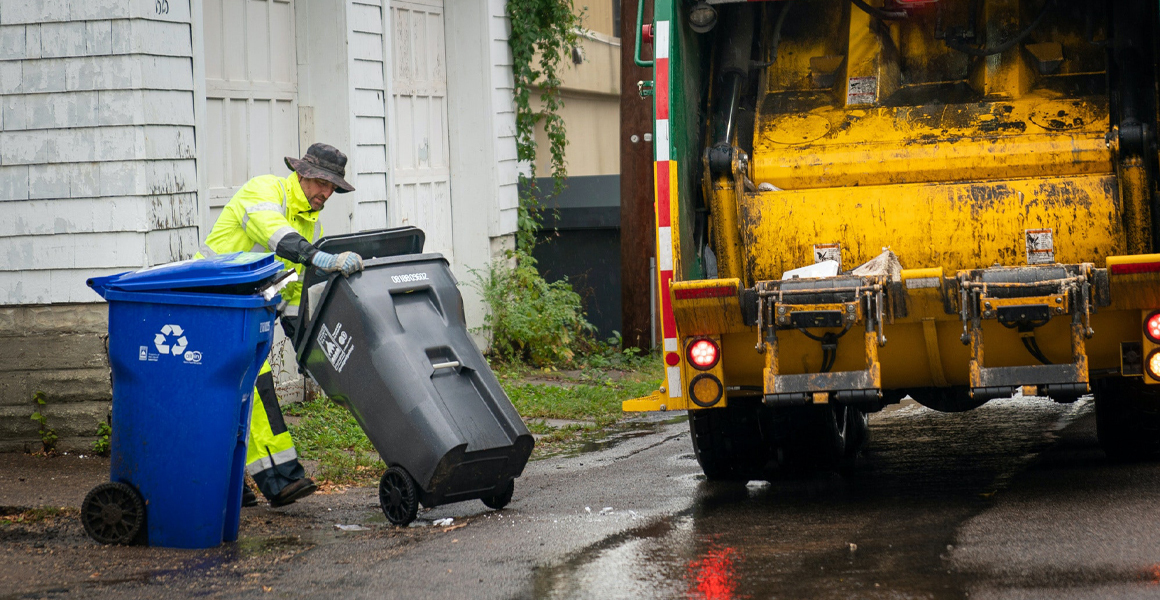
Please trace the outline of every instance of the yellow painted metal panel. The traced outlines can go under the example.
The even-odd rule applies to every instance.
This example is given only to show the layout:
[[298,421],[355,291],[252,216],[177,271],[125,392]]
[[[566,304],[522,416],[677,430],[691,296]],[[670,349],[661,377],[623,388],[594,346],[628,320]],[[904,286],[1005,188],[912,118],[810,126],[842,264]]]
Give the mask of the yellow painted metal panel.
[[998,179],[1104,173],[1114,172],[1113,151],[1104,140],[1109,128],[1106,99],[1095,97],[1065,101],[1029,95],[1024,101],[931,107],[819,108],[807,113],[761,115],[752,158],[752,179],[757,183],[767,182],[786,190],[822,187],[879,185],[883,184]]
[[779,279],[784,271],[813,263],[813,244],[841,243],[843,268],[850,268],[874,258],[887,246],[898,256],[904,268],[936,267],[955,270],[1026,264],[1025,229],[1053,228],[1056,262],[1071,264],[1093,261],[1102,267],[1102,257],[1124,252],[1125,240],[1116,197],[1116,178],[1096,175],[950,184],[915,184],[806,190],[747,194],[740,201],[747,248],[758,249],[748,256],[751,280]]

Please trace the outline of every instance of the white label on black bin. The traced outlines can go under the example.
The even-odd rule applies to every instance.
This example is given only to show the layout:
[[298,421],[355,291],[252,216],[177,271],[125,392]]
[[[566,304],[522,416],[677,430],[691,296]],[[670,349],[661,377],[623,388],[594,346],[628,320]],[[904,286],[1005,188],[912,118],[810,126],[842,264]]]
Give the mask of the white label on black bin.
[[407,283],[419,281],[428,280],[429,278],[427,273],[424,272],[418,273],[398,275],[391,276],[392,281],[397,284],[402,283]]
[[342,371],[353,350],[353,337],[342,329],[342,323],[337,323],[333,331],[329,330],[325,324],[322,325],[317,340],[334,369],[338,372]]

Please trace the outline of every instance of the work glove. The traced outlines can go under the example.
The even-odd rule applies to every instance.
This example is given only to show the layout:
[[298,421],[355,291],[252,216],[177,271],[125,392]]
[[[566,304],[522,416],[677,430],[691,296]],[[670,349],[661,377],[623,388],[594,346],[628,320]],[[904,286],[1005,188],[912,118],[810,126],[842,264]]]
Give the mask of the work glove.
[[311,261],[314,266],[327,273],[340,272],[346,277],[363,269],[362,259],[361,256],[353,252],[344,252],[337,255],[331,254],[319,250],[314,256]]
[[337,256],[337,262],[339,269],[345,277],[360,271],[363,269],[363,261],[361,256],[357,253],[348,251],[342,253]]

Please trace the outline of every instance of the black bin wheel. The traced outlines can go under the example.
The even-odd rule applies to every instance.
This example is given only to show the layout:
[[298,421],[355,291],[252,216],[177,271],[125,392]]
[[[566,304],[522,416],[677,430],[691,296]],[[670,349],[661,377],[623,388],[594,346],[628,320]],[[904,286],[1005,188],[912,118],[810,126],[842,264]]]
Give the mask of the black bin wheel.
[[138,542],[142,532],[145,519],[145,504],[140,494],[132,486],[118,482],[107,482],[94,487],[84,498],[81,508],[81,518],[85,531],[96,541],[103,544],[132,544]]
[[406,526],[416,518],[419,502],[417,487],[412,477],[402,468],[398,466],[392,466],[385,472],[380,481],[379,490],[379,497],[381,508],[389,522],[397,526]]
[[497,510],[503,509],[512,499],[514,491],[514,480],[508,480],[497,494],[481,498],[482,502],[490,508]]

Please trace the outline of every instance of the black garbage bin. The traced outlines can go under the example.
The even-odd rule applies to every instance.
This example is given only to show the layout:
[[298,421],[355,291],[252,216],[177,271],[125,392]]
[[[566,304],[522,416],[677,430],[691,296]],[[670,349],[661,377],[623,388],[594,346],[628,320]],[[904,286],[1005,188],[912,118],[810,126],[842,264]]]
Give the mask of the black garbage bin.
[[348,408],[389,467],[380,483],[380,501],[385,515],[395,525],[405,525],[415,518],[419,502],[428,507],[474,499],[498,509],[510,502],[515,478],[522,473],[535,442],[468,333],[464,317],[462,299],[445,257],[439,254],[421,254],[423,233],[411,227],[324,238],[317,246],[329,252],[355,251],[364,257],[364,271],[350,277],[332,276],[324,278],[318,271],[308,271],[304,283],[304,297],[295,333],[298,363],[332,400]]

